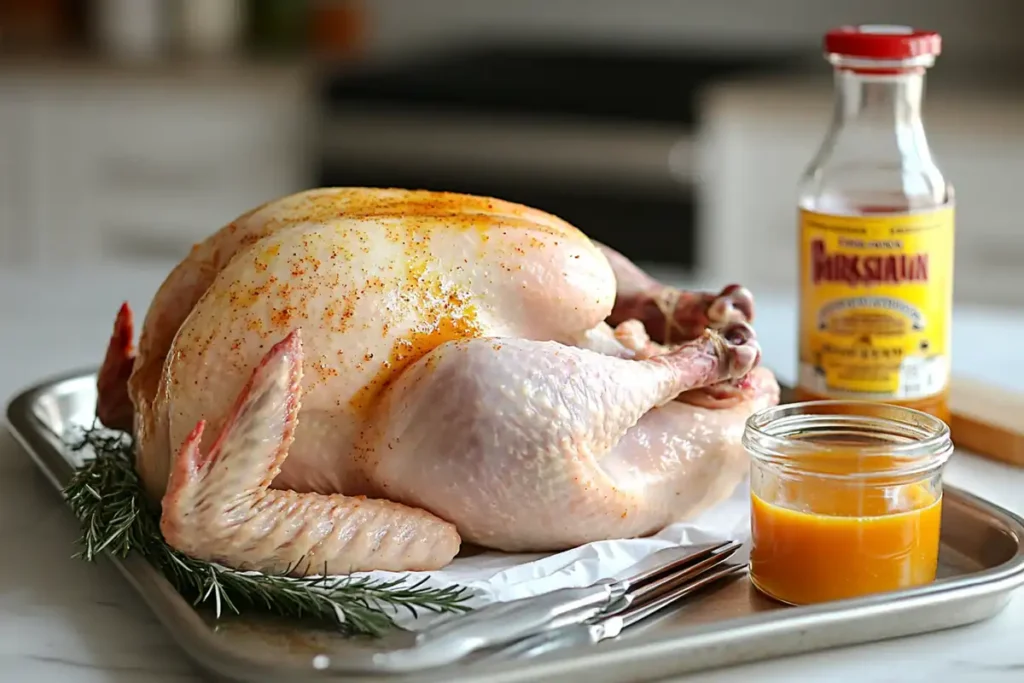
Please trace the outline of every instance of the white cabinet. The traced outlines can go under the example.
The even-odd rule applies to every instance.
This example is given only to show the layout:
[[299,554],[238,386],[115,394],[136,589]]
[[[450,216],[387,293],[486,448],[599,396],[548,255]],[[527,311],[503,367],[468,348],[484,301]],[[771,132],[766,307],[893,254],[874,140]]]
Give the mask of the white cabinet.
[[63,73],[47,72],[44,77],[0,79],[0,112],[0,257],[4,265],[55,267],[73,263],[98,263],[105,260],[178,259],[195,243],[250,208],[266,201],[308,187],[312,181],[307,153],[311,97],[302,72],[239,67],[214,73],[146,72],[126,74],[95,69]]
[[[726,84],[708,93],[701,115],[704,125],[698,144],[701,203],[702,278],[715,282],[739,280],[753,287],[795,288],[797,283],[795,185],[823,138],[832,112],[830,83],[811,86],[763,82]],[[1024,306],[1024,223],[1021,218],[1020,178],[1024,177],[1024,102],[976,91],[956,96],[948,92],[926,95],[926,126],[934,155],[956,191],[955,297],[961,301]]]

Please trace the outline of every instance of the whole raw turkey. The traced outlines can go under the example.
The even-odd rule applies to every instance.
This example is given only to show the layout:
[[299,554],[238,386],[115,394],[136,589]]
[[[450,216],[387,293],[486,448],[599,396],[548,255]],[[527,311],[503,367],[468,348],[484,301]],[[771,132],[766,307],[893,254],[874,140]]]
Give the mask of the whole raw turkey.
[[98,416],[107,426],[133,431],[137,451],[136,466],[150,496],[161,505],[161,529],[168,543],[192,556],[241,569],[296,573],[440,569],[455,557],[463,541],[505,551],[554,551],[601,539],[639,537],[693,516],[732,493],[747,469],[739,435],[749,414],[778,402],[778,384],[760,363],[750,292],[733,284],[717,293],[685,292],[658,284],[623,256],[548,213],[496,199],[446,193],[364,188],[311,190],[274,201],[241,216],[200,244],[172,271],[150,304],[135,352],[131,311],[122,307],[100,375]]

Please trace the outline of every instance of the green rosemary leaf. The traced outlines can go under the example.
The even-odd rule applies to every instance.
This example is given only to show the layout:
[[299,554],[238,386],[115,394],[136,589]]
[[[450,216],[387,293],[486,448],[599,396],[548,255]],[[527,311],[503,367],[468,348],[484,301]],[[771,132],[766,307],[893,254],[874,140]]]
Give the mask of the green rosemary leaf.
[[421,612],[452,613],[468,612],[469,591],[460,587],[428,588],[425,578],[410,584],[406,579],[372,580],[368,577],[294,577],[241,572],[189,557],[166,544],[160,531],[157,514],[148,503],[134,467],[132,440],[124,433],[109,431],[94,423],[76,439],[65,437],[65,444],[74,452],[90,451],[92,455],[75,473],[63,492],[82,529],[77,556],[92,562],[102,551],[122,558],[134,550],[156,566],[178,591],[198,605],[211,604],[218,619],[225,613],[243,614],[249,608],[288,617],[317,619],[333,624],[344,634],[378,637],[397,627],[393,615],[401,610],[417,617]]

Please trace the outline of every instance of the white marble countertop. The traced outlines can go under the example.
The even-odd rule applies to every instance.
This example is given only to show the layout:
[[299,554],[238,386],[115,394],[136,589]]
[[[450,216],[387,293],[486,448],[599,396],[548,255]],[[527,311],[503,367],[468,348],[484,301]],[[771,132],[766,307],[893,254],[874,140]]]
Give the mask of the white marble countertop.
[[[121,681],[135,683],[201,680],[188,661],[121,576],[105,561],[92,565],[71,558],[77,525],[56,493],[4,429],[0,439],[0,681],[58,680],[76,683]],[[126,297],[141,316],[168,268],[162,265],[53,275],[0,273],[0,394],[4,401],[22,388],[69,370],[95,367],[101,359],[117,307]],[[1024,680],[1024,591],[1018,591],[1005,610],[990,621],[944,632],[729,668],[680,680],[785,682],[835,680],[922,682],[969,680],[973,683],[1010,683]],[[1014,340],[1024,338],[1024,312],[1009,313],[982,309],[958,309],[954,326],[954,371],[1012,388],[1024,384],[1024,372]],[[1024,515],[1024,472],[959,452],[949,466],[945,480]],[[793,377],[795,320],[792,296],[759,293],[757,327],[767,361],[786,382]]]

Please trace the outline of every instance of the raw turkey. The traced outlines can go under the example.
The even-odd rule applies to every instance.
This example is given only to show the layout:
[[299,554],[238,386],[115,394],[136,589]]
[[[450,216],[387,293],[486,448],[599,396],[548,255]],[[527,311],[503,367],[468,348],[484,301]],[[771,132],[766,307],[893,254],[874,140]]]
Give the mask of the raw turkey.
[[743,287],[730,286],[717,293],[686,292],[662,286],[621,255],[550,214],[505,201],[457,194],[361,188],[311,190],[268,203],[240,217],[200,244],[170,273],[149,307],[135,351],[131,310],[122,307],[99,378],[98,416],[105,425],[134,432],[137,469],[151,498],[161,504],[161,529],[168,543],[194,557],[238,568],[297,575],[375,570],[430,570],[448,565],[465,542],[503,551],[554,551],[601,539],[638,537],[692,517],[732,493],[748,467],[739,440],[747,416],[778,401],[778,384],[763,366],[752,326],[753,298]]

